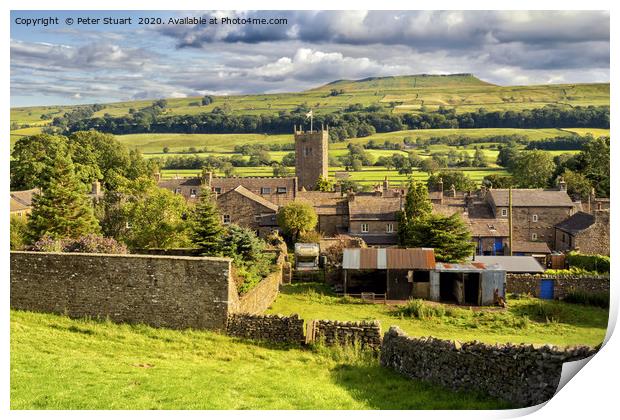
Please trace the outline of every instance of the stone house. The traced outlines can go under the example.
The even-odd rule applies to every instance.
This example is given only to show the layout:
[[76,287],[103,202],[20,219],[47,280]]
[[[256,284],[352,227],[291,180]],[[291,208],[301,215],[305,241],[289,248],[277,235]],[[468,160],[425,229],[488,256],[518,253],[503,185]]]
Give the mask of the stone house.
[[26,219],[32,210],[32,199],[34,194],[38,194],[40,190],[37,188],[28,190],[16,191],[10,192],[10,217],[16,217],[22,219]]
[[555,225],[555,249],[561,251],[577,250],[582,253],[587,254],[594,254],[609,255],[610,251],[610,210],[596,210],[591,214],[583,212],[578,212],[569,218]]
[[240,185],[235,188],[224,193],[218,196],[217,201],[217,205],[221,215],[223,224],[228,224],[232,223],[253,229],[260,236],[266,236],[277,228],[276,215],[279,207],[275,204],[264,198],[254,193],[243,186]]
[[374,195],[358,195],[351,193],[348,196],[349,222],[349,229],[348,234],[352,236],[361,237],[369,245],[396,245],[398,242],[398,213],[402,207],[402,201],[401,197],[385,197]]
[[322,233],[324,237],[333,237],[347,232],[349,224],[349,209],[347,196],[339,192],[301,191],[297,193],[297,199],[311,204],[318,216],[318,222],[316,230]]
[[[575,213],[575,205],[564,189],[558,190],[526,189],[512,189],[512,198],[513,241],[530,242],[545,242],[549,248],[554,247],[555,237],[555,225],[565,220]],[[508,220],[509,214],[509,189],[490,189],[486,195],[487,202],[494,217],[498,219]]]

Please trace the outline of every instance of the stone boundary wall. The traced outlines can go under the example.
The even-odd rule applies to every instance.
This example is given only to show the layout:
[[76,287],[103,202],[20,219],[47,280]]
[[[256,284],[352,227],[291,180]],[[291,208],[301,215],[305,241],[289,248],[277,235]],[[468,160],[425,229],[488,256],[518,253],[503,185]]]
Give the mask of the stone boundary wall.
[[384,337],[380,355],[381,364],[411,378],[424,380],[457,390],[476,390],[522,407],[537,405],[550,399],[554,394],[559,383],[563,363],[582,359],[592,355],[598,350],[590,347],[578,347],[562,349],[548,346],[537,347],[530,345],[491,345],[475,342],[463,343],[433,338],[417,338],[409,337],[397,327],[391,327]]
[[381,329],[380,321],[343,321],[321,320],[308,321],[306,339],[306,343],[317,342],[322,342],[328,346],[335,345],[347,346],[348,345],[358,345],[362,347],[369,347],[379,351],[382,342]]
[[265,311],[274,301],[276,299],[279,292],[279,287],[282,282],[282,265],[279,265],[277,270],[268,275],[249,291],[238,299],[238,305],[235,309],[235,312],[250,314],[259,314]]
[[564,275],[547,275],[508,274],[506,277],[506,293],[529,294],[536,297],[540,296],[540,283],[541,279],[554,279],[554,297],[557,299],[562,299],[572,292],[593,293],[609,293],[610,287],[610,278],[607,276],[586,276]]
[[304,328],[304,320],[295,315],[287,317],[278,315],[229,314],[226,332],[229,336],[260,340],[266,340],[279,343],[300,344],[305,343]]
[[10,305],[13,309],[54,313],[77,317],[108,318],[116,322],[141,323],[153,326],[177,329],[188,328],[225,330],[232,297],[236,296],[236,288],[230,275],[231,259],[227,258],[99,254],[73,253],[14,252],[10,255],[11,265]]

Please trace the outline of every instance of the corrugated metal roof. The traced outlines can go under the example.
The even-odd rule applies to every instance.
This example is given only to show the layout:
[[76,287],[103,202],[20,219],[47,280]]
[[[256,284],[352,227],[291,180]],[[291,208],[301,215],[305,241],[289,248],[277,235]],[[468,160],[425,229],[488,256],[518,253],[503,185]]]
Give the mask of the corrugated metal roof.
[[475,260],[486,264],[487,266],[491,264],[496,264],[508,272],[517,273],[543,273],[544,269],[534,257],[528,256],[476,256]]
[[448,271],[451,272],[473,272],[490,271],[488,270],[497,271],[505,271],[500,265],[496,264],[487,264],[477,261],[474,262],[454,263],[444,263],[438,262],[435,267],[435,271],[444,272]]
[[430,270],[435,268],[434,250],[430,248],[410,248],[406,249],[388,248],[349,248],[343,250],[343,269],[426,269]]

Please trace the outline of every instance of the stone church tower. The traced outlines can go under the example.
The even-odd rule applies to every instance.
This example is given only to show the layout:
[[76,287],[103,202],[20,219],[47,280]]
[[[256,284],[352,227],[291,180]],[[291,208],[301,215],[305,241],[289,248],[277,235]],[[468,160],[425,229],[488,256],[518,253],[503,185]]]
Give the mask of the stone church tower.
[[309,191],[314,190],[317,182],[320,176],[328,178],[328,140],[329,136],[328,129],[324,129],[312,131],[304,131],[299,128],[295,127],[294,132],[295,144],[296,172],[299,188],[304,188]]

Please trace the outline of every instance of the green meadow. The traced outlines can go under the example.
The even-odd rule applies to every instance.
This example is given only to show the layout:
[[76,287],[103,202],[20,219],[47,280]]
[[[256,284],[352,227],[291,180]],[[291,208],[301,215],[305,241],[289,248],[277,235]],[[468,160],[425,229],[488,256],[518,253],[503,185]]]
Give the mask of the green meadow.
[[508,404],[473,392],[454,392],[423,382],[409,379],[379,365],[377,358],[370,353],[345,349],[317,347],[307,349],[241,340],[208,331],[158,329],[141,325],[116,324],[85,319],[76,320],[61,316],[11,310],[10,361],[10,406],[11,410],[174,409],[317,409],[487,409],[510,408]]

